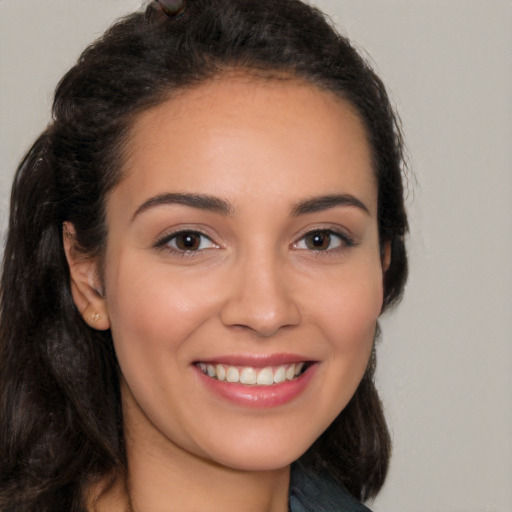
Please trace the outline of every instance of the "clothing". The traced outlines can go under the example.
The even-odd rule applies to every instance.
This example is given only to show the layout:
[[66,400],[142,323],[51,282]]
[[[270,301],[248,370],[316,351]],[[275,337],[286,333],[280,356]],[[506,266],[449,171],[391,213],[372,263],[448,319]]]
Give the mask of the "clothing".
[[350,495],[338,484],[331,479],[320,477],[309,472],[302,467],[299,463],[295,463],[292,467],[291,475],[289,500],[290,512],[372,512],[367,507],[363,505]]

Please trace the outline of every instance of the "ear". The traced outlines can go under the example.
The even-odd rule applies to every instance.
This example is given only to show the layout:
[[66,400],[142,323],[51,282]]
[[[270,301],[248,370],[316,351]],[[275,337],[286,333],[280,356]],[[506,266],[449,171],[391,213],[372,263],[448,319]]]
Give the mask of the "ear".
[[386,240],[383,245],[381,251],[381,262],[383,273],[384,274],[386,273],[389,268],[391,261],[391,240]]
[[63,225],[63,244],[65,253],[70,271],[70,283],[72,296],[75,304],[82,316],[85,322],[91,327],[98,330],[106,330],[110,328],[110,324],[105,299],[102,292],[102,285],[98,271],[96,258],[89,257],[81,251],[77,244],[76,240],[75,229],[72,223],[66,221]]

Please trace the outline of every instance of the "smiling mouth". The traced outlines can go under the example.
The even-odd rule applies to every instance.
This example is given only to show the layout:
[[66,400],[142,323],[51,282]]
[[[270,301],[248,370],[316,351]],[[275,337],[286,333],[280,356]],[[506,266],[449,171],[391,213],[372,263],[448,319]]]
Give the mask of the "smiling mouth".
[[216,380],[231,383],[238,383],[253,386],[270,386],[294,380],[301,376],[309,367],[312,363],[306,362],[293,363],[275,366],[267,366],[262,368],[258,368],[249,366],[236,366],[221,364],[214,364],[199,362],[195,364],[205,375]]

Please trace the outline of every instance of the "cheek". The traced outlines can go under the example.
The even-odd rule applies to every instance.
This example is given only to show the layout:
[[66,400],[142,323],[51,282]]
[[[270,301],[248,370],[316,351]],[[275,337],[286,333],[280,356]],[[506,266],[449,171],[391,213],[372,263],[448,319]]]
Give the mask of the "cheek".
[[343,410],[354,394],[366,370],[373,346],[376,326],[382,303],[382,275],[377,266],[376,272],[372,266],[362,266],[358,268],[351,266],[350,271],[338,272],[320,286],[315,287],[309,286],[308,305],[304,304],[304,308],[308,308],[309,320],[319,327],[326,341],[324,362],[319,369],[322,379],[322,388],[315,401],[317,416],[323,420],[319,430],[324,430],[338,415]]
[[167,352],[174,357],[169,359],[179,362],[181,345],[195,329],[213,315],[215,298],[204,290],[210,287],[204,279],[188,279],[186,272],[180,273],[171,272],[166,266],[160,265],[148,266],[141,258],[133,257],[118,258],[115,272],[107,276],[107,300],[112,332],[118,358],[124,373],[123,362],[136,364],[153,359],[157,362],[162,360],[162,354]]
[[309,302],[315,309],[315,313],[319,319],[319,323],[327,332],[328,337],[338,350],[344,351],[363,350],[372,344],[377,320],[381,311],[383,298],[382,273],[378,265],[371,266],[351,267],[350,271],[344,272],[332,277],[323,287],[317,287],[314,295],[309,294]]
[[363,375],[369,360],[374,341],[376,325],[381,301],[375,298],[373,290],[359,290],[351,294],[349,290],[344,291],[331,301],[329,311],[325,314],[329,316],[323,323],[326,330],[326,337],[330,340],[332,350],[328,363],[334,367],[333,378],[340,381],[340,385],[351,391],[342,405],[344,406],[358,385]]

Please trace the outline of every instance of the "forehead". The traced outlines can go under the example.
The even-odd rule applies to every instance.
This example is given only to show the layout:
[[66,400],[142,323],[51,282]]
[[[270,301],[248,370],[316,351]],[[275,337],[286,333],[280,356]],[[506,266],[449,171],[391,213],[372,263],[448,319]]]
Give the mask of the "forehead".
[[140,114],[133,124],[127,146],[127,153],[121,185],[134,201],[138,197],[173,191],[216,194],[233,202],[277,198],[293,201],[314,194],[351,193],[363,196],[371,209],[376,208],[376,187],[369,148],[364,127],[358,115],[350,104],[331,93],[295,79],[259,79],[240,76],[228,76],[218,78],[182,92],[161,104]]

